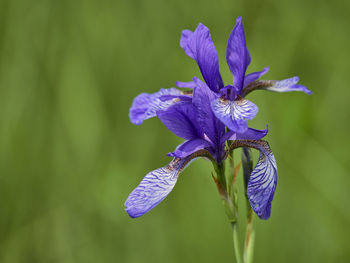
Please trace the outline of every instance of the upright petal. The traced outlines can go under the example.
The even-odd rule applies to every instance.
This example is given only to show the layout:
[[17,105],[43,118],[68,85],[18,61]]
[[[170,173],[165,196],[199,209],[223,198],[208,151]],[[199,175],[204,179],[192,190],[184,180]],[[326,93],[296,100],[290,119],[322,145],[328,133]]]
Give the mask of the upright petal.
[[182,31],[182,37],[181,35],[180,45],[184,50],[187,55],[196,61],[199,67],[203,77],[205,81],[213,92],[217,92],[223,86],[223,82],[219,70],[218,56],[208,28],[202,24],[199,24],[194,33],[188,30]]
[[179,145],[174,152],[168,154],[168,156],[180,158],[184,158],[199,150],[211,147],[211,145],[208,141],[198,138],[200,139],[195,139],[187,141]]
[[240,91],[243,87],[243,83],[246,70],[250,63],[250,55],[246,45],[245,35],[241,17],[238,17],[236,21],[236,25],[231,33],[228,41],[227,48],[226,59],[229,67],[233,75],[234,86]]
[[251,83],[245,87],[244,88],[242,92],[242,96],[245,96],[254,90],[266,90],[276,92],[284,92],[297,91],[301,91],[307,94],[312,94],[312,91],[311,91],[304,86],[299,84],[297,84],[300,78],[296,76],[291,78],[278,81],[276,80],[258,80]]
[[211,104],[212,109],[217,118],[220,120],[231,130],[238,133],[244,133],[248,128],[246,121],[247,120],[253,119],[256,115],[258,111],[258,107],[253,103],[248,100],[241,98],[233,101],[224,99],[226,98],[221,97],[213,101]]
[[258,216],[262,219],[269,219],[271,212],[271,203],[273,199],[277,183],[277,167],[275,159],[273,154],[267,142],[260,140],[259,141],[253,140],[239,140],[233,142],[230,147],[230,150],[240,147],[249,147],[254,148],[260,151],[259,159],[255,167],[250,176],[247,187],[247,193],[250,204],[252,208]]
[[173,99],[167,100],[161,100],[160,97],[168,95],[177,96],[181,95],[181,91],[174,88],[168,89],[162,89],[157,92],[152,94],[146,93],[139,94],[133,101],[132,105],[129,111],[129,116],[130,120],[133,124],[140,125],[145,120],[155,116],[158,111],[165,110],[178,101]]
[[269,67],[265,67],[262,71],[258,72],[254,72],[246,75],[244,79],[244,82],[243,87],[245,87],[251,83],[252,82],[258,79],[264,75],[269,71]]
[[155,170],[149,173],[145,176],[141,182],[132,192],[127,199],[125,203],[126,211],[130,217],[135,218],[141,216],[150,210],[157,205],[171,192],[177,181],[179,173],[182,171],[189,162],[189,160],[185,158],[185,159],[174,158],[168,165],[161,168]]
[[223,124],[216,118],[212,110],[210,105],[213,101],[217,99],[217,95],[211,90],[209,88],[206,84],[197,78],[194,78],[194,82],[196,83],[196,87],[193,93],[193,103],[195,107],[197,121],[200,126],[202,130],[202,133],[206,135],[210,140],[213,144],[217,144],[219,138],[221,138],[224,133],[225,128]]
[[190,102],[182,102],[177,104],[176,104],[169,108],[165,111],[158,112],[157,115],[158,117],[164,124],[168,129],[178,136],[187,140],[197,139],[201,137],[200,133],[199,126],[196,121],[195,110],[194,105]]

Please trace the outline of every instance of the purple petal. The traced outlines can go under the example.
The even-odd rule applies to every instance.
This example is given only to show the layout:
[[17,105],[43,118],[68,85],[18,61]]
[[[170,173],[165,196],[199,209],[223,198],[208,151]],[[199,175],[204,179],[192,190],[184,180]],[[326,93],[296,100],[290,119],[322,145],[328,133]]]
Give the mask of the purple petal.
[[278,81],[276,80],[258,80],[245,87],[242,91],[242,96],[245,96],[251,92],[259,89],[271,91],[276,92],[284,92],[297,91],[301,91],[307,94],[312,94],[312,91],[311,91],[304,86],[299,84],[297,84],[300,78],[296,76],[291,78]]
[[269,71],[269,67],[265,67],[262,71],[258,72],[254,72],[246,75],[244,79],[244,82],[243,87],[245,87],[251,83],[252,82],[259,79],[260,77],[264,75]]
[[199,127],[196,122],[195,109],[191,102],[183,102],[174,105],[166,110],[167,111],[162,111],[157,113],[158,118],[162,121],[167,128],[175,134],[180,137],[189,140],[199,138],[201,137],[199,133]]
[[271,204],[275,191],[277,183],[277,168],[276,161],[273,154],[270,149],[266,141],[266,143],[257,148],[261,151],[260,152],[259,159],[254,169],[251,174],[247,187],[247,192],[248,198],[252,208],[259,217],[266,220],[270,217],[271,209]]
[[209,29],[202,24],[199,24],[194,33],[188,30],[182,31],[182,37],[181,35],[180,45],[184,50],[187,55],[196,61],[199,67],[203,77],[205,81],[208,85],[210,89],[216,92],[223,86],[223,82],[219,70],[218,55],[210,35]]
[[171,192],[177,181],[179,173],[188,165],[191,158],[180,159],[175,157],[168,165],[161,168],[155,170],[149,173],[145,176],[141,182],[132,192],[127,199],[125,203],[125,209],[129,216],[133,218],[139,217],[147,212],[157,205]]
[[227,152],[240,147],[247,147],[254,148],[260,151],[259,159],[257,163],[249,177],[249,180],[247,186],[247,193],[248,199],[252,208],[258,216],[262,219],[267,219],[270,217],[271,209],[271,203],[273,199],[277,183],[277,167],[275,159],[273,154],[267,142],[262,140],[236,140],[231,143]]
[[233,75],[233,79],[234,85],[239,91],[243,88],[243,83],[246,70],[250,63],[250,55],[246,45],[245,35],[241,17],[237,17],[236,24],[229,38],[227,46],[227,50],[226,59],[229,67]]
[[259,140],[266,136],[268,132],[268,129],[262,130],[260,130],[249,128],[244,132],[242,133],[237,133],[232,131],[228,131],[222,138],[223,141],[230,140]]
[[299,91],[300,91],[304,92],[308,94],[312,94],[312,91],[311,91],[304,86],[302,85],[297,84],[299,81],[299,77],[296,76],[291,78],[278,81],[271,81],[274,83],[271,86],[264,88],[269,91],[280,92]]
[[177,81],[176,84],[177,87],[182,88],[187,88],[191,89],[195,88],[195,84],[194,81],[184,82]]
[[174,88],[169,89],[162,89],[157,92],[152,94],[146,93],[139,94],[133,101],[132,105],[129,111],[129,116],[130,120],[133,124],[140,125],[145,120],[155,116],[158,111],[165,110],[177,102],[177,100],[170,99],[165,101],[159,98],[166,95],[177,95],[175,96],[181,95],[181,91]]
[[168,154],[168,156],[182,158],[184,158],[197,151],[202,149],[210,147],[211,145],[209,142],[203,139],[193,139],[180,144],[174,152]]
[[225,128],[223,124],[216,118],[210,106],[213,101],[217,99],[217,95],[211,90],[209,89],[208,85],[197,78],[193,77],[196,84],[196,88],[194,89],[193,96],[193,103],[196,109],[197,121],[202,129],[202,133],[206,135],[214,144],[221,138],[224,133]]
[[231,130],[238,133],[243,133],[248,129],[247,125],[246,120],[253,119],[256,115],[258,111],[258,107],[253,103],[248,100],[242,98],[233,101],[227,100],[222,97],[215,100],[211,103],[211,107],[215,115],[220,120]]

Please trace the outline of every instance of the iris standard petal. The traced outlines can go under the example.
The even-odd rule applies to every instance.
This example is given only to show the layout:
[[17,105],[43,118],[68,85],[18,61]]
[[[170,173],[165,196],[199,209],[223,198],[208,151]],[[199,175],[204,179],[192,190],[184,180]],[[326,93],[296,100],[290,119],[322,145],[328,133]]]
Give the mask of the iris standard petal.
[[245,87],[254,81],[259,79],[260,77],[264,75],[269,71],[269,67],[265,67],[262,71],[256,72],[251,73],[246,75],[244,79],[244,82],[243,87]]
[[187,55],[196,61],[199,67],[203,77],[205,81],[208,85],[210,89],[216,92],[223,86],[223,82],[219,70],[218,56],[208,28],[202,24],[199,24],[194,32],[187,30],[182,31],[182,37],[181,35],[180,45],[184,50]]
[[251,83],[244,88],[242,92],[242,96],[245,96],[254,90],[258,90],[259,89],[271,91],[276,92],[284,92],[297,91],[301,91],[307,94],[312,94],[312,91],[311,91],[304,86],[299,84],[297,84],[299,80],[298,76],[286,79],[277,81],[278,80],[258,80]]
[[179,145],[174,152],[168,154],[168,156],[180,158],[184,158],[199,150],[206,148],[208,148],[212,145],[209,142],[203,139],[197,138],[199,139],[195,139],[187,141]]
[[170,95],[177,96],[181,95],[181,91],[174,88],[168,89],[162,89],[157,92],[152,94],[146,93],[139,94],[133,101],[132,105],[129,111],[129,116],[130,120],[133,124],[140,125],[145,120],[155,116],[158,111],[165,110],[177,102],[177,100],[169,99],[171,100],[161,100],[160,98],[163,96]]
[[273,199],[277,183],[277,168],[276,161],[272,152],[267,142],[262,140],[235,140],[230,146],[230,150],[240,147],[247,147],[254,148],[260,151],[259,159],[250,176],[247,187],[247,193],[248,199],[252,208],[255,212],[260,218],[265,220],[269,218],[271,213],[271,203]]
[[191,102],[181,102],[170,107],[165,111],[158,112],[157,115],[158,117],[169,130],[178,136],[187,140],[195,139],[200,137],[199,126],[196,122],[195,109]]
[[258,107],[253,103],[248,100],[242,98],[232,101],[226,99],[222,97],[215,100],[211,103],[211,107],[216,117],[220,120],[231,130],[235,132],[242,133],[246,131],[248,127],[247,126],[246,120],[253,119],[256,115],[258,111]]
[[132,192],[127,199],[125,203],[125,209],[129,216],[133,218],[139,217],[147,212],[157,205],[171,192],[177,181],[179,173],[185,168],[189,161],[185,159],[174,158],[168,165],[161,168],[155,170],[149,173],[145,176],[141,182]]
[[222,138],[222,141],[231,140],[259,140],[266,136],[268,132],[268,129],[262,130],[260,130],[249,128],[244,132],[242,133],[237,133],[232,131],[228,131]]
[[243,84],[245,73],[247,68],[250,63],[250,55],[246,45],[245,35],[241,17],[238,17],[236,21],[236,25],[231,33],[228,41],[227,48],[226,59],[229,67],[233,75],[234,86],[239,90],[243,89]]
[[193,92],[193,98],[192,100],[195,107],[197,121],[200,126],[202,130],[202,133],[206,135],[213,143],[216,143],[220,137],[224,134],[225,128],[221,121],[216,118],[210,106],[211,103],[218,98],[218,95],[213,92],[207,85],[207,84],[198,79],[199,78],[193,77],[195,84],[196,82],[196,87]]

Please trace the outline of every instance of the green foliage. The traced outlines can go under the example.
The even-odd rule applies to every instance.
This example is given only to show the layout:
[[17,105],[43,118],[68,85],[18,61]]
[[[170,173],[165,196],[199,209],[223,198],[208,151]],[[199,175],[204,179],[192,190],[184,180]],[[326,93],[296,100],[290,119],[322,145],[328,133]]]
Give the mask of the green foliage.
[[[300,93],[280,94],[256,91],[248,97],[260,107],[258,116],[250,125],[261,130],[269,123],[268,140],[277,160],[279,171],[278,183],[270,221],[257,221],[255,262],[345,262],[349,260],[350,213],[348,201],[350,197],[349,156],[349,47],[350,2],[341,0],[251,1],[164,1],[108,0],[100,1],[0,0],[0,263],[79,262],[233,262],[231,231],[210,173],[212,165],[204,160],[192,164],[181,176],[175,189],[163,203],[142,218],[131,220],[123,210],[123,203],[130,192],[148,172],[169,162],[164,153],[171,152],[180,141],[155,119],[146,121],[140,128],[128,122],[128,110],[134,96],[142,92],[154,92],[174,85],[176,80],[186,81],[200,74],[194,62],[185,56],[179,45],[180,31],[185,28],[194,29],[199,21],[209,27],[218,50],[223,77],[227,84],[231,79],[225,60],[225,45],[237,16],[242,15],[252,59],[251,71],[270,65],[269,79],[282,79],[299,74],[302,83],[315,92],[311,97]],[[241,225],[245,219],[246,211],[239,211]],[[245,202],[244,193],[240,190],[240,202]],[[242,172],[238,179],[243,190]]]

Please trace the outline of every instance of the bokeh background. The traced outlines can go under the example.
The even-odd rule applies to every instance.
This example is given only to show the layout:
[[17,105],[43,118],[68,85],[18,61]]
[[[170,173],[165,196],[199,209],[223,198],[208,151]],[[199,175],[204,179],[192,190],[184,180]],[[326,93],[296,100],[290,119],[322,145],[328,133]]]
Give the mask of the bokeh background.
[[[349,91],[350,2],[342,0],[216,1],[179,0],[175,1],[98,0],[94,1],[76,0],[45,1],[0,0],[0,262],[58,262],[63,263],[84,262],[233,262],[231,233],[215,186],[210,175],[211,164],[204,160],[196,161],[183,172],[173,192],[158,207],[139,219],[130,219],[123,209],[124,200],[146,173],[169,162],[165,154],[182,142],[156,119],[147,120],[140,128],[129,123],[128,110],[133,98],[141,92],[152,92],[173,86],[177,80],[186,81],[200,74],[196,64],[178,47],[181,29],[194,29],[200,21],[209,27],[219,54],[221,72],[226,83],[231,83],[231,76],[225,61],[226,42],[238,15],[242,15],[252,60],[249,72],[271,66],[265,79],[281,79],[298,75],[303,83],[315,93],[311,96],[300,93],[281,94],[256,91],[249,96],[260,108],[257,118],[250,123],[251,127],[263,129],[267,123],[270,131],[267,138],[275,154],[279,166],[278,185],[273,203],[271,220],[257,221],[255,262],[349,262],[350,252],[349,239],[350,235],[349,118],[350,114]],[[245,206],[241,190],[240,232],[243,243]]]

